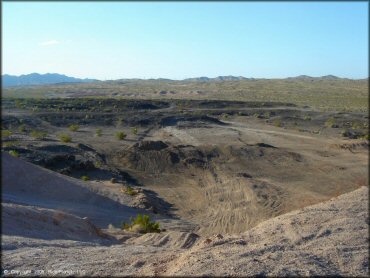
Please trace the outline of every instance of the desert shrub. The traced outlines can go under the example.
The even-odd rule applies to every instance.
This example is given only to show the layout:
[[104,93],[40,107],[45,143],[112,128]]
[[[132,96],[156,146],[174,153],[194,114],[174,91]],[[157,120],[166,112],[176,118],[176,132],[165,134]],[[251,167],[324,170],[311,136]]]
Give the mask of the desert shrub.
[[263,118],[269,119],[271,114],[269,113],[271,112],[266,111],[268,112],[264,112],[263,116],[265,117]]
[[347,130],[343,130],[341,134],[344,137],[346,137],[350,139],[356,139],[361,138],[365,135],[363,133],[355,131],[356,130],[345,129]]
[[72,141],[72,139],[70,135],[66,134],[59,134],[58,137],[61,142],[67,143]]
[[3,146],[6,147],[18,146],[19,145],[19,141],[15,140],[13,141],[3,142]]
[[131,223],[122,223],[122,229],[126,230],[130,230],[135,226],[141,228],[138,230],[142,233],[159,233],[160,231],[160,227],[158,222],[151,222],[150,217],[147,215],[138,214],[135,219],[131,217],[130,220]]
[[71,131],[75,132],[79,130],[79,125],[75,124],[70,124],[72,125],[68,125],[70,126],[68,127],[70,131]]
[[99,127],[97,130],[96,128],[96,136],[98,136],[98,137],[102,136],[102,131]]
[[42,131],[32,130],[30,134],[33,138],[38,139],[44,139],[47,135],[47,133]]
[[129,195],[133,196],[137,194],[137,190],[136,192],[131,186],[127,186],[124,192]]
[[85,175],[83,176],[81,176],[81,180],[86,181],[90,180],[89,179],[89,177]]
[[15,100],[15,105],[17,108],[21,108],[22,106],[22,102],[18,99]]
[[364,126],[362,124],[357,122],[353,122],[351,127],[353,128],[351,129],[360,129]]
[[138,129],[135,127],[132,128],[132,132],[135,136],[138,132]]
[[125,139],[127,135],[123,132],[121,131],[122,132],[117,132],[116,134],[116,138],[119,140],[124,140]]
[[117,127],[118,127],[122,126],[123,120],[123,118],[122,117],[118,117],[117,120]]
[[275,119],[273,122],[274,126],[279,127],[283,126],[282,125],[282,123],[280,119]]
[[10,149],[9,154],[15,157],[19,157],[19,153],[15,150],[11,150]]
[[8,137],[12,135],[12,132],[9,130],[1,130],[1,134],[2,138]]
[[335,119],[334,118],[330,118],[325,122],[325,126],[327,127],[331,127],[330,128],[335,126]]
[[305,117],[304,115],[304,120],[307,121],[311,121],[312,119],[310,116],[306,115]]
[[22,133],[26,132],[25,131],[25,124],[21,124],[18,128],[18,131]]

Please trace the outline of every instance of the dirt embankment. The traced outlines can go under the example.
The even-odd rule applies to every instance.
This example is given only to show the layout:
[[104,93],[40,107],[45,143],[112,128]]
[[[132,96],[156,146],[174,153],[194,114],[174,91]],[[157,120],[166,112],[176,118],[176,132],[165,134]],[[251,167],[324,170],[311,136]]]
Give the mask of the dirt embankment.
[[303,155],[285,149],[262,143],[238,146],[230,146],[226,145],[210,146],[205,145],[199,146],[175,144],[162,141],[142,141],[115,153],[109,159],[117,168],[121,167],[137,178],[143,184],[156,192],[176,208],[175,214],[197,224],[200,228],[197,232],[203,234],[210,234],[220,232],[244,232],[262,221],[296,208],[298,203],[292,203],[292,197],[290,190],[281,185],[281,181],[288,180],[293,181],[304,176],[308,163]]

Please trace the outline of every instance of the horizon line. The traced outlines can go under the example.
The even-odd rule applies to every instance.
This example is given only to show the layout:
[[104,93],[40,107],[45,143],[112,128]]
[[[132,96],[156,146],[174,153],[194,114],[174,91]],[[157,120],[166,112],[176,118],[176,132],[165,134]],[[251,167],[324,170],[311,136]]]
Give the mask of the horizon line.
[[126,77],[112,78],[102,79],[91,77],[77,77],[69,75],[62,73],[50,72],[42,73],[34,72],[29,73],[25,73],[17,75],[16,74],[2,73],[2,77],[6,75],[10,76],[17,77],[25,76],[33,74],[45,75],[50,74],[65,75],[63,76],[70,77],[80,79],[94,79],[98,81],[105,81],[128,80],[150,80],[165,79],[175,81],[181,81],[189,79],[206,78],[211,79],[215,79],[221,77],[233,77],[249,79],[280,79],[297,78],[301,77],[312,78],[333,77],[340,79],[347,79],[356,80],[369,79],[370,75],[366,77],[355,78],[347,77],[343,77],[331,74],[329,74],[318,76],[313,76],[305,74],[300,74],[295,76],[277,77],[248,77],[241,75],[219,75],[214,77],[210,77],[205,75],[201,75],[192,77],[188,77],[180,79],[179,78],[157,77],[142,78],[140,77],[132,77],[128,78]]

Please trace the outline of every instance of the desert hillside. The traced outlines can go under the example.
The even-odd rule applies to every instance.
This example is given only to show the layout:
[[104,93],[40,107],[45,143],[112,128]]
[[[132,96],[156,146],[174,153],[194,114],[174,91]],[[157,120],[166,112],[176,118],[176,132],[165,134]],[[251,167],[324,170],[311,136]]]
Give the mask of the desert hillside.
[[167,230],[158,234],[149,234],[141,235],[112,227],[103,229],[102,225],[118,217],[122,219],[141,211],[122,199],[118,203],[98,192],[94,191],[94,187],[72,178],[64,176],[28,163],[2,153],[2,169],[3,185],[2,200],[2,219],[3,227],[2,242],[3,270],[25,271],[32,269],[42,270],[44,276],[55,275],[50,270],[59,270],[62,275],[70,274],[86,276],[143,275],[204,275],[229,276],[270,275],[274,276],[291,275],[327,275],[364,276],[369,273],[368,250],[369,246],[368,233],[369,218],[368,211],[368,187],[363,187],[325,202],[287,213],[263,222],[247,232],[239,234],[216,234],[208,236],[200,236],[191,232],[181,231],[179,221],[170,217],[159,220],[167,223]]

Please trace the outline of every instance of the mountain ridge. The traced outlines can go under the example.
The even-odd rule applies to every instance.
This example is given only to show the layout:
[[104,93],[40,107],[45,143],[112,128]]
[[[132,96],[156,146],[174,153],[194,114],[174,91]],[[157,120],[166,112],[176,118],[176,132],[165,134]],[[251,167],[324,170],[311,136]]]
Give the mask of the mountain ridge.
[[[85,79],[72,77],[63,74],[53,73],[40,74],[38,73],[32,73],[30,74],[23,74],[18,76],[6,74],[2,75],[2,87],[17,87],[21,86],[44,85],[71,83],[105,82],[97,79],[83,78]],[[314,80],[361,80],[369,78],[355,79],[343,78],[332,75],[327,75],[319,77],[314,77],[306,75],[301,75],[293,77],[281,78],[249,78],[242,76],[227,75],[227,76],[208,77],[206,76],[187,78],[180,80],[165,78],[151,78],[147,79],[137,78],[125,78],[106,80],[108,82],[121,82],[144,81],[157,81],[170,82],[174,81],[201,82],[214,82],[250,80],[269,79],[294,80],[307,80],[305,81]]]
[[67,76],[62,74],[54,73],[38,74],[40,73],[32,73],[30,74],[24,74],[19,76],[6,74],[2,75],[2,87],[10,87],[36,85],[58,84],[59,83],[79,83],[96,82],[99,80],[86,78],[84,79],[72,77]]

